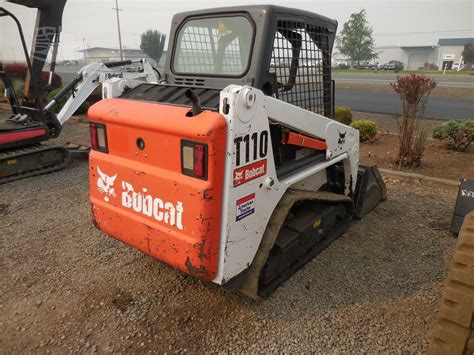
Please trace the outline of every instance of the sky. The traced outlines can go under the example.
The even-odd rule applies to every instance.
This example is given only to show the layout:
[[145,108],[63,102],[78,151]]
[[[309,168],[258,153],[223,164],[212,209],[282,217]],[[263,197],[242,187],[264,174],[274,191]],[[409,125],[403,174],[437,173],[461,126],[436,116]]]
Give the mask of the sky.
[[[244,5],[268,3],[308,10],[337,20],[341,29],[352,13],[366,9],[368,22],[372,26],[376,46],[395,46],[436,45],[439,38],[457,38],[474,37],[474,0],[369,0],[365,1],[353,0],[308,0],[304,1],[260,0],[240,0],[228,3],[223,1],[185,0],[142,0],[134,1],[119,0],[121,30],[124,47],[132,49],[139,48],[140,34],[149,29],[156,29],[168,35],[173,14],[178,12],[231,5]],[[99,46],[118,48],[118,40],[115,8],[115,0],[68,0],[64,11],[63,28],[58,56],[58,60],[73,59],[82,59],[81,49]],[[22,60],[23,57],[16,28],[12,20],[4,17],[0,19],[0,60]],[[28,44],[32,39],[36,10],[0,0],[0,6],[14,13],[20,19]]]

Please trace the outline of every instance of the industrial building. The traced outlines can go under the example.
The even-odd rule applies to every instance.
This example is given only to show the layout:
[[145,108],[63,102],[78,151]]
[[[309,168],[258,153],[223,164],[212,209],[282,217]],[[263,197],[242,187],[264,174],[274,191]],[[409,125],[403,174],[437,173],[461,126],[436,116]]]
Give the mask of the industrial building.
[[[373,62],[381,64],[387,63],[392,60],[396,60],[404,63],[404,68],[414,70],[426,67],[439,70],[443,70],[444,68],[451,69],[454,63],[461,61],[462,52],[467,44],[474,44],[474,38],[440,38],[437,44],[433,44],[413,46],[402,46],[404,45],[376,47],[375,50],[378,56]],[[334,62],[340,62],[348,59],[335,52],[334,57]]]
[[[77,51],[82,52],[84,56],[84,60],[88,63],[116,61],[120,60],[120,50],[115,48],[97,47],[93,47],[82,50]],[[135,59],[146,58],[154,65],[157,63],[152,59],[140,49],[123,49],[123,59],[126,60]]]

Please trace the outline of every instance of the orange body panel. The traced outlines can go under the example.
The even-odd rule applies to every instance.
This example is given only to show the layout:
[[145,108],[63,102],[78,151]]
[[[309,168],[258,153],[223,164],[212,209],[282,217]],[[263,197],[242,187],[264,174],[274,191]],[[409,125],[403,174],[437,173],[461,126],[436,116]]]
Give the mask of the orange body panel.
[[[217,112],[205,111],[195,117],[186,117],[189,108],[122,99],[101,100],[89,109],[89,120],[106,125],[108,153],[92,150],[90,156],[90,198],[93,217],[97,227],[109,235],[181,270],[205,280],[212,280],[217,272],[220,237],[223,180],[226,140],[226,120]],[[181,139],[208,144],[208,162],[207,181],[182,174],[181,169]],[[145,147],[141,151],[137,146],[137,138],[143,138]]]

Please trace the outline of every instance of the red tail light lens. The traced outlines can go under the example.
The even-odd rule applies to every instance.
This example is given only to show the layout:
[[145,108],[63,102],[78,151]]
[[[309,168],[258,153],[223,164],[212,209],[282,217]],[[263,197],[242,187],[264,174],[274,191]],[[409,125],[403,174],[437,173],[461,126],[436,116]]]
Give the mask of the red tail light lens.
[[205,180],[207,180],[207,166],[208,162],[207,149],[207,144],[189,141],[181,140],[181,160],[182,172],[183,174]]
[[108,146],[107,141],[106,126],[102,124],[94,123],[90,123],[90,129],[91,147],[92,149],[106,153],[108,153]]
[[95,150],[99,149],[98,148],[97,129],[97,128],[96,124],[92,123],[90,123],[90,132],[91,148]]
[[194,175],[201,178],[204,177],[205,173],[205,152],[204,145],[200,144],[196,144],[195,146],[194,144]]

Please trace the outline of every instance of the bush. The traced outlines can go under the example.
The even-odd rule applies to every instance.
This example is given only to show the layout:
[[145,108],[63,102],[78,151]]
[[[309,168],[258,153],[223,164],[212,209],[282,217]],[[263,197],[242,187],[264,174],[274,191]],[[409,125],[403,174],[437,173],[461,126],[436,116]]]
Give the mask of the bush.
[[446,143],[449,148],[459,151],[466,151],[469,146],[474,139],[474,120],[469,120],[455,121],[451,120],[443,123],[434,128],[433,134],[433,138],[437,139]]
[[420,165],[424,152],[427,135],[426,125],[422,119],[429,95],[436,86],[436,80],[420,75],[413,74],[404,76],[397,76],[396,82],[389,83],[395,91],[399,94],[402,100],[402,119],[398,121],[399,141],[399,149],[396,162],[399,166],[411,167]]
[[339,122],[344,124],[349,125],[352,123],[352,113],[350,108],[348,107],[340,106],[342,107],[336,107],[335,112],[335,119]]
[[[58,113],[66,103],[69,98],[72,95],[69,93],[62,98],[53,106],[51,110],[54,112]],[[90,106],[89,100],[88,102],[86,99],[76,111],[75,113],[77,114],[81,114],[86,113]],[[52,99],[61,89],[62,88],[58,88],[53,90],[48,94],[48,101]]]
[[375,122],[370,120],[358,120],[351,123],[351,127],[356,129],[359,130],[359,137],[361,142],[364,142],[376,136],[378,130]]
[[[7,74],[10,78],[12,82],[17,79],[25,81],[28,70],[26,64],[16,63],[11,64],[5,64],[4,69]],[[38,84],[41,90],[47,90],[49,86],[48,84],[49,78],[49,72],[43,71],[40,78]],[[51,87],[54,89],[61,87],[62,83],[62,79],[57,73],[53,73],[51,84],[50,88]]]

